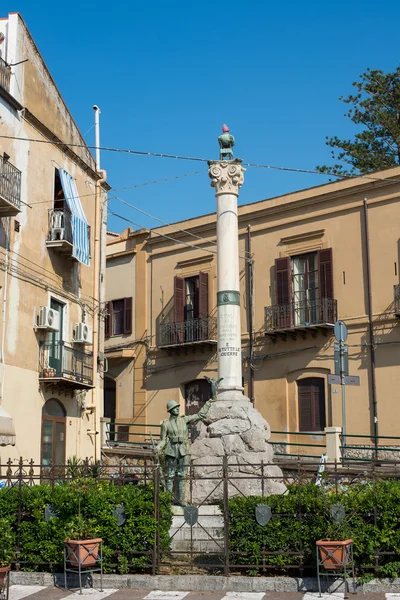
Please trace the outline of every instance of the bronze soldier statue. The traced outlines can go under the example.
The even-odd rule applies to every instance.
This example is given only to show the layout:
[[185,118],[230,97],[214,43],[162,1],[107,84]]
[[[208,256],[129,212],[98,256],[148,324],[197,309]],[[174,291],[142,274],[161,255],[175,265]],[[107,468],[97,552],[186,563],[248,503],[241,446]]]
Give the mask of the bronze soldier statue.
[[163,453],[165,457],[165,467],[166,489],[173,494],[173,485],[175,474],[177,474],[178,480],[178,493],[179,505],[186,506],[185,489],[185,479],[190,462],[191,448],[188,426],[204,419],[209,410],[211,405],[216,399],[218,385],[221,380],[216,380],[205,377],[211,385],[212,396],[204,405],[197,414],[185,416],[179,416],[179,404],[174,400],[167,401],[167,410],[170,414],[169,419],[164,420],[161,426],[161,439],[156,448],[157,453]]

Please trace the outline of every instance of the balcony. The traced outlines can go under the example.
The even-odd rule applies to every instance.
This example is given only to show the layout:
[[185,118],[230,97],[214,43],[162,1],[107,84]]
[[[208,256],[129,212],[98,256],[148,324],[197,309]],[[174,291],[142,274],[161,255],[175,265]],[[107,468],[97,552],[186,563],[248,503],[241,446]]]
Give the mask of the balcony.
[[0,157],[0,217],[6,217],[15,216],[21,211],[21,172],[8,161],[7,155]]
[[10,90],[11,69],[4,60],[0,58],[0,86],[6,90],[8,93]]
[[296,302],[284,305],[277,305],[265,308],[265,326],[264,333],[272,337],[279,335],[284,336],[289,333],[294,338],[298,332],[304,336],[309,331],[314,337],[319,329],[325,331],[332,329],[337,319],[337,303],[336,299],[324,298],[317,300],[308,300]]
[[71,257],[73,252],[72,221],[72,214],[68,208],[65,207],[61,209],[49,209],[48,214],[48,237],[46,241],[46,246],[65,256]]
[[396,317],[400,318],[400,284],[394,286],[394,310]]
[[213,345],[217,344],[217,321],[216,317],[207,317],[203,318],[189,320],[185,322],[173,323],[164,323],[160,324],[158,332],[158,348],[165,348],[204,345]]
[[93,362],[93,354],[81,351],[74,348],[62,341],[45,342],[40,346],[39,357],[39,381],[45,384],[49,384],[71,389],[85,389],[92,388]]

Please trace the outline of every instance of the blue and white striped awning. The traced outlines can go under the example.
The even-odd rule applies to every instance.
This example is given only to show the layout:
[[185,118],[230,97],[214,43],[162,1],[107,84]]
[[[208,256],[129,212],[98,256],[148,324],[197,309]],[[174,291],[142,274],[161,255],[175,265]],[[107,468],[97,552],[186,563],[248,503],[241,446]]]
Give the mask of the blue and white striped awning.
[[89,266],[90,262],[89,231],[89,227],[81,203],[75,181],[71,175],[63,169],[59,168],[59,173],[65,199],[72,214],[72,227],[73,249],[73,257],[83,264]]

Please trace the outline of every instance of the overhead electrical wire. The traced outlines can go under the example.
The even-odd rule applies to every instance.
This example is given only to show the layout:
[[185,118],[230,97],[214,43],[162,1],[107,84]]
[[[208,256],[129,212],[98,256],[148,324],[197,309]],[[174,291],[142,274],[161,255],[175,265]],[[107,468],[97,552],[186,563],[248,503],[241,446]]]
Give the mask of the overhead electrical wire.
[[[53,140],[47,140],[21,137],[17,136],[0,135],[0,138],[7,139],[12,139],[22,141],[37,143],[44,143],[73,148],[80,148],[128,154],[138,156],[147,156],[159,158],[167,158],[171,159],[204,162],[208,163],[211,159],[200,157],[193,157],[182,155],[176,155],[170,154],[119,148],[84,144],[76,144]],[[327,171],[321,172],[314,169],[304,169],[271,165],[266,165],[254,163],[243,163],[241,164],[245,167],[290,172],[319,175],[324,176],[331,176],[342,180],[355,179],[359,178],[374,181],[388,181],[400,183],[399,179],[383,177],[375,177],[371,175],[360,174],[358,175],[343,175]]]

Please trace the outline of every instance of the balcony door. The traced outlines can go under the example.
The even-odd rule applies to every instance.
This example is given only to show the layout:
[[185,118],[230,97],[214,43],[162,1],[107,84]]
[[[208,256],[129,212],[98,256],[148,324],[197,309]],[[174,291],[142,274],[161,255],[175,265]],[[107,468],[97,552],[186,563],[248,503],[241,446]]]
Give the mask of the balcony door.
[[47,335],[47,342],[49,345],[49,367],[54,368],[57,376],[61,376],[63,371],[62,364],[62,350],[63,328],[63,317],[64,305],[56,300],[51,298],[50,308],[58,312],[60,316],[59,321],[59,331],[50,331]]
[[47,466],[51,463],[61,465],[65,464],[65,443],[66,421],[66,413],[64,407],[58,400],[53,398],[48,400],[45,404],[42,411],[42,445],[41,449],[42,461],[42,465]]
[[293,299],[294,322],[295,326],[317,322],[318,281],[318,269],[317,252],[296,256],[292,258],[292,279]]

